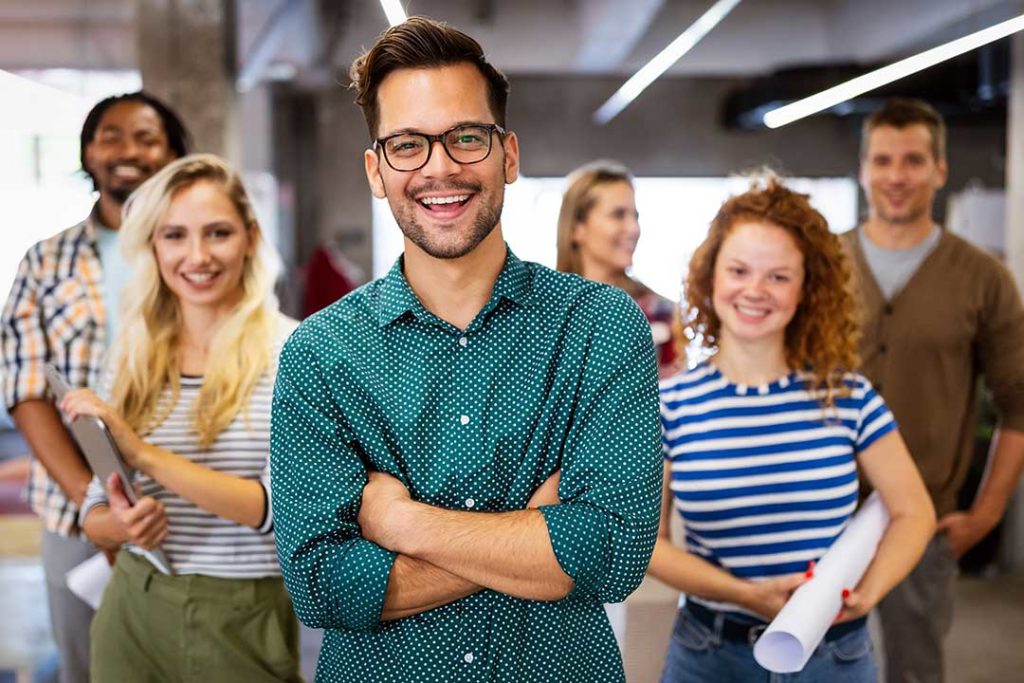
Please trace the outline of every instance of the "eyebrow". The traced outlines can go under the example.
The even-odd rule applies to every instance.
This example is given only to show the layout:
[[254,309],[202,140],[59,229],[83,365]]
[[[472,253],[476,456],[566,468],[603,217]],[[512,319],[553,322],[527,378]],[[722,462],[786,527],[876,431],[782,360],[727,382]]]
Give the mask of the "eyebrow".
[[[409,127],[398,129],[380,136],[380,139],[391,137],[396,135],[409,134],[429,135],[429,134],[415,128]],[[446,132],[458,127],[474,125],[497,125],[477,120],[465,120],[454,123],[438,133]]]
[[[227,220],[220,220],[204,224],[205,225],[199,226],[204,229],[219,227],[229,227],[233,228],[238,226]],[[160,230],[179,229],[187,229],[187,226],[179,224],[175,224],[167,223],[169,224],[164,224],[159,227]]]

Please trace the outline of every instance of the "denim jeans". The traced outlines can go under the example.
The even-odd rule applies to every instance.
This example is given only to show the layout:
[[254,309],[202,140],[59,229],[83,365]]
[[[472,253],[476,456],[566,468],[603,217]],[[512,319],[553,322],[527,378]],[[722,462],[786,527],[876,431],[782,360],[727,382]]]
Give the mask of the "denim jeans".
[[762,668],[753,657],[753,646],[747,643],[723,640],[718,633],[697,621],[683,609],[679,611],[670,642],[661,683],[744,683],[748,681],[775,683],[877,683],[877,673],[867,628],[863,626],[831,642],[821,642],[802,672],[790,674],[774,674]]

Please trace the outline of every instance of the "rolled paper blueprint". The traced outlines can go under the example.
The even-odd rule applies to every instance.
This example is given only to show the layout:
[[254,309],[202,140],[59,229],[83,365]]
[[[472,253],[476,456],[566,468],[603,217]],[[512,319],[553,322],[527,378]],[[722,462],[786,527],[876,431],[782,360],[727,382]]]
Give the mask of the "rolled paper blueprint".
[[798,588],[754,645],[754,657],[761,666],[774,673],[789,673],[801,671],[821,641],[842,607],[842,591],[857,586],[874,556],[882,536],[888,526],[890,515],[876,491],[869,496],[834,543],[814,567],[813,577]]

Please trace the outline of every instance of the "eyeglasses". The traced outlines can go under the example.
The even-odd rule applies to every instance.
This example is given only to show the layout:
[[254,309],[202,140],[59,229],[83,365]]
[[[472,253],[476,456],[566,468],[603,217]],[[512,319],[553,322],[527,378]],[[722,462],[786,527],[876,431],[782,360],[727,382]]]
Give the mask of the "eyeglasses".
[[502,137],[507,131],[497,124],[468,124],[456,126],[437,135],[413,132],[395,134],[374,140],[374,149],[379,149],[390,167],[396,171],[405,172],[417,171],[422,168],[429,162],[435,142],[440,142],[448,156],[454,161],[460,164],[472,164],[480,162],[488,157],[492,148],[492,133],[496,132]]

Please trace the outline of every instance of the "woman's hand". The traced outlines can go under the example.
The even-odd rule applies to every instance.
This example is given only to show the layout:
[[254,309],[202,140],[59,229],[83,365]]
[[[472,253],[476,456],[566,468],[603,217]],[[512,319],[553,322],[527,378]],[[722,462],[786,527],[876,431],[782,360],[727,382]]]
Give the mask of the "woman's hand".
[[808,575],[804,573],[796,573],[759,581],[747,581],[744,599],[738,603],[767,621],[771,621],[788,601],[794,591],[808,579]]
[[59,407],[70,422],[83,415],[98,417],[105,423],[127,464],[134,469],[143,470],[141,455],[144,443],[121,416],[89,389],[78,389],[67,392]]
[[135,545],[145,550],[150,550],[160,545],[167,535],[169,528],[168,517],[163,504],[151,497],[143,497],[138,499],[134,506],[130,504],[125,491],[125,483],[115,471],[107,478],[106,487],[109,509],[121,529],[125,538]]
[[843,605],[838,615],[833,623],[839,623],[853,620],[866,615],[872,610],[879,600],[879,599],[870,595],[865,591],[859,588],[855,590],[844,590],[842,595]]

